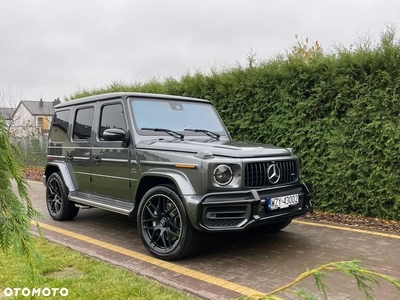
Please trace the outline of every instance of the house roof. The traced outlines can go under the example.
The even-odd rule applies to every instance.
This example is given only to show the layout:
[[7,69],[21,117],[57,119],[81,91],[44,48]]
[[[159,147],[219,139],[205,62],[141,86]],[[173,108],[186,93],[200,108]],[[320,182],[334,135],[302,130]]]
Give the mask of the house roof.
[[[54,109],[53,102],[40,101],[25,100],[21,100],[21,101],[19,105],[23,104],[31,114],[32,115],[46,116],[50,116],[54,114]],[[42,102],[42,106],[39,104]]]
[[4,107],[0,107],[0,115],[7,120],[11,120],[14,112],[15,110],[15,108]]

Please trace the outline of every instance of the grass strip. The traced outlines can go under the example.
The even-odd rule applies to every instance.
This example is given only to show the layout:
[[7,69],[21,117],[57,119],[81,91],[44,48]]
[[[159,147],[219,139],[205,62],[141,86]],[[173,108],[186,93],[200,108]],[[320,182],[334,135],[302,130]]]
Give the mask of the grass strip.
[[[120,267],[117,267],[110,264],[90,257],[78,252],[40,238],[35,238],[35,247],[42,256],[42,261],[38,268],[43,278],[40,283],[34,283],[27,273],[26,261],[19,256],[11,252],[6,254],[0,251],[0,299],[11,299],[3,295],[6,288],[27,288],[31,289],[58,288],[68,288],[68,297],[63,297],[59,293],[51,299],[162,299],[181,300],[196,299],[192,296],[165,286],[153,280],[146,279]],[[28,299],[19,292],[19,296],[12,299]],[[47,299],[50,297],[42,296],[34,299]]]

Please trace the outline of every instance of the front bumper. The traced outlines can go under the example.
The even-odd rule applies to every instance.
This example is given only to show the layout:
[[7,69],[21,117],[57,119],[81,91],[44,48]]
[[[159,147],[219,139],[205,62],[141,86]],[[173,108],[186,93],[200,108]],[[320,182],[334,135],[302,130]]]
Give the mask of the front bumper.
[[[295,186],[290,186],[271,189],[256,189],[245,191],[221,193],[211,193],[203,196],[198,206],[197,214],[198,226],[202,230],[215,232],[222,231],[239,231],[254,227],[277,222],[298,217],[312,211],[311,192],[310,184],[302,183]],[[268,210],[266,203],[267,198],[285,196],[295,194],[299,194],[299,204],[282,209],[272,210]]]

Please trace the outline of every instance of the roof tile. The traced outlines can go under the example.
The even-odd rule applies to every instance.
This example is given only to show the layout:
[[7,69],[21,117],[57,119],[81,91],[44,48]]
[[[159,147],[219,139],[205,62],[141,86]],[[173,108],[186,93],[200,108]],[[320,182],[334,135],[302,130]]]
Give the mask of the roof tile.
[[21,102],[28,110],[32,115],[49,116],[54,114],[54,109],[53,102],[48,102],[42,101],[43,105],[44,106],[40,106],[40,101],[22,100]]

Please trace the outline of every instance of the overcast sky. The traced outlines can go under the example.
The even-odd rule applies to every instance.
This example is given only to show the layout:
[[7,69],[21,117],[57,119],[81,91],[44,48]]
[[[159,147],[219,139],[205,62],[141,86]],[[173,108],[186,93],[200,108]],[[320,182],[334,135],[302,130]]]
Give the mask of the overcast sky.
[[161,79],[168,76],[178,77],[188,71],[200,70],[207,73],[211,67],[232,66],[238,62],[245,65],[247,56],[252,50],[260,60],[272,58],[275,54],[282,53],[293,45],[296,34],[304,38],[308,37],[313,41],[318,40],[324,49],[330,50],[334,44],[350,45],[361,35],[369,33],[377,39],[387,23],[394,24],[400,31],[400,1],[396,0],[244,0],[115,0],[111,1],[97,0],[0,0],[0,91],[13,91],[17,102],[22,99],[47,100],[71,95],[80,88],[94,88],[117,81],[131,82],[139,80],[144,81],[154,77]]

